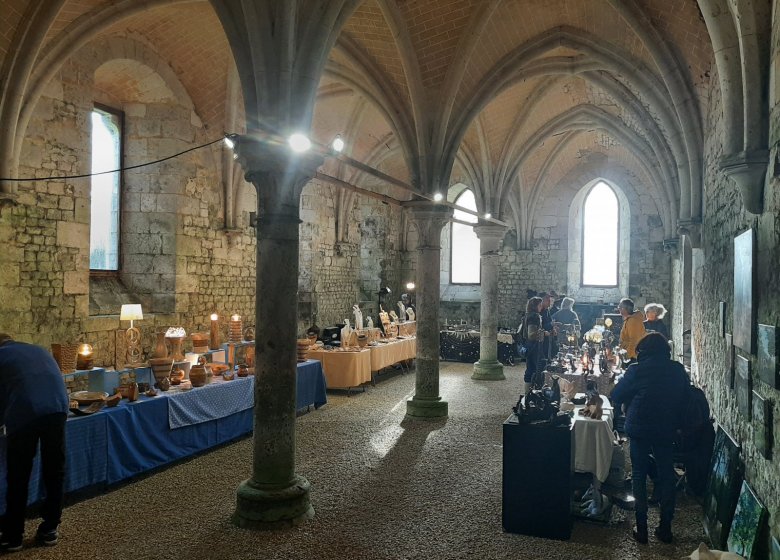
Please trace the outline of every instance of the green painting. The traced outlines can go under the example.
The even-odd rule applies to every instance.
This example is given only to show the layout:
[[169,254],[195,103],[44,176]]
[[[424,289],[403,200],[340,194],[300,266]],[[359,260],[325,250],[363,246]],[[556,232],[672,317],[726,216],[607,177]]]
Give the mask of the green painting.
[[737,502],[744,473],[744,467],[740,457],[741,447],[719,426],[717,430],[710,469],[710,475],[704,497],[704,528],[714,548],[722,550],[726,548],[728,535]]
[[747,482],[743,481],[741,490],[728,538],[728,550],[742,556],[748,560],[755,560],[754,549],[757,543],[758,537],[766,520],[768,513],[767,509],[760,503]]

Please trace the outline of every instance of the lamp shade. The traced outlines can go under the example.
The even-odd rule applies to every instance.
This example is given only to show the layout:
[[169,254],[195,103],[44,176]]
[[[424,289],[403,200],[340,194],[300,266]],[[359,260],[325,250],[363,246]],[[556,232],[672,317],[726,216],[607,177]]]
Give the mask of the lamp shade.
[[142,320],[143,318],[141,304],[125,304],[121,306],[120,320],[125,321]]

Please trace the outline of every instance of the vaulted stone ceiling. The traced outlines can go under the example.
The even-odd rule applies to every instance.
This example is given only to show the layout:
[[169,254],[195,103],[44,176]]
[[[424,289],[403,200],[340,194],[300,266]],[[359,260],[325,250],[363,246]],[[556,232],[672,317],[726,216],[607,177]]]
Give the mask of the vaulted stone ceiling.
[[[577,167],[594,160],[635,177],[651,194],[664,218],[667,234],[674,235],[676,220],[698,217],[701,192],[701,124],[714,58],[710,35],[694,0],[367,0],[352,14],[329,57],[314,116],[312,136],[325,144],[338,132],[346,139],[351,156],[407,181],[429,194],[461,179],[476,189],[480,208],[502,218],[520,231],[527,228],[534,201]],[[226,120],[226,99],[233,62],[228,42],[210,2],[173,0],[66,0],[52,18],[33,72],[33,82],[86,42],[118,34],[150,45],[165,58],[189,94],[206,128],[216,134],[231,126]],[[25,0],[4,1],[3,19],[19,24],[25,9]],[[360,173],[330,165],[329,171],[375,189],[382,186]],[[5,62],[14,37],[0,37],[0,54]],[[409,194],[396,190],[395,195],[408,198]]]

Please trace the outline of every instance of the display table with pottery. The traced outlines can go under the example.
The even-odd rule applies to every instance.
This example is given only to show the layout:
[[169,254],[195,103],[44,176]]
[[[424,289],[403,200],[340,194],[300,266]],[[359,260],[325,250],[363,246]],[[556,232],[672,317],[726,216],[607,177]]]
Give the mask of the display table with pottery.
[[[67,493],[89,488],[100,488],[198,453],[250,433],[253,426],[253,404],[254,378],[250,376],[229,381],[218,381],[187,391],[174,388],[155,397],[140,396],[134,403],[123,399],[115,408],[104,407],[98,412],[85,416],[70,415],[66,424],[66,471],[65,488]],[[308,361],[297,365],[297,408],[302,410],[323,405],[327,401],[325,380],[320,362]],[[5,512],[6,478],[6,439],[0,437],[0,514]],[[34,464],[29,496],[30,504],[39,501],[44,493],[40,483],[40,463],[37,455]],[[171,403],[189,405],[189,419],[178,423],[183,427],[171,428]],[[250,395],[242,405],[231,404],[231,399],[243,398],[244,394]],[[192,410],[209,411],[209,416],[194,414]],[[202,420],[191,424],[188,420]]]

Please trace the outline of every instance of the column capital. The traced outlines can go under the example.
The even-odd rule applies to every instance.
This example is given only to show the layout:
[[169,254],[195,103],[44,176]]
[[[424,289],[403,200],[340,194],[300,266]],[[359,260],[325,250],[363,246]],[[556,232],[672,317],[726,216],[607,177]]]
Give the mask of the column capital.
[[692,219],[688,220],[678,220],[677,225],[677,231],[679,235],[684,235],[688,237],[693,248],[700,248],[702,241],[702,225],[700,219]]
[[474,226],[474,231],[480,241],[481,254],[493,253],[497,251],[508,230],[508,227],[496,224],[479,224]]
[[239,136],[235,150],[238,162],[243,169],[245,179],[255,186],[258,196],[258,221],[261,225],[267,215],[277,215],[298,216],[300,196],[304,187],[313,177],[324,160],[321,155],[311,152],[300,154],[295,153],[285,144],[275,143],[269,140],[267,134],[259,133]]
[[739,188],[745,208],[752,214],[761,214],[763,209],[763,199],[765,180],[769,159],[769,150],[764,150],[745,151],[723,156],[718,164],[720,168]]
[[409,219],[416,229],[419,235],[418,248],[426,248],[430,247],[440,250],[441,246],[440,241],[440,236],[442,228],[449,222],[453,214],[453,210],[449,207],[426,201],[412,201],[404,205],[409,211]]

